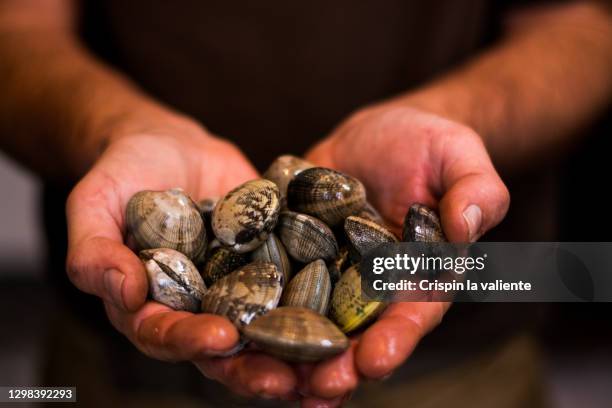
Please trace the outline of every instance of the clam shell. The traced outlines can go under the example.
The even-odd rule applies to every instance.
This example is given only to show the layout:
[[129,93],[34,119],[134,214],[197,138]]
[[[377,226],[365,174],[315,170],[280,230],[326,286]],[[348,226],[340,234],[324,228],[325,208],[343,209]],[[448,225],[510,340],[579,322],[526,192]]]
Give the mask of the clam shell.
[[384,219],[381,215],[375,208],[373,205],[368,202],[366,202],[363,208],[355,214],[356,216],[367,219],[376,223],[379,225],[383,226],[387,225]]
[[347,267],[350,266],[349,251],[348,246],[342,246],[339,250],[337,257],[328,264],[328,270],[332,284],[332,286],[336,284]]
[[178,251],[166,248],[142,250],[139,255],[144,264],[149,283],[149,293],[154,300],[170,307],[175,310],[181,310],[193,312],[198,311],[206,289],[205,284],[197,269],[187,257]]
[[213,212],[212,221],[212,228],[216,237],[225,245],[230,247],[237,252],[249,252],[263,243],[276,225],[280,208],[280,201],[278,187],[269,180],[259,179],[247,182],[231,191],[217,203]]
[[349,216],[345,221],[344,226],[345,232],[349,240],[360,256],[364,256],[370,251],[374,249],[381,244],[386,243],[394,243],[399,241],[394,234],[375,222],[355,216]]
[[338,245],[334,235],[330,228],[323,222],[311,216],[290,211],[284,211],[279,218],[278,229],[278,234],[288,253],[295,259],[301,262],[308,263],[320,259],[328,261],[334,259],[337,255],[338,249]]
[[249,260],[247,255],[235,252],[225,247],[215,247],[209,253],[204,267],[202,270],[202,276],[205,282],[209,286],[211,285],[216,281],[237,269],[249,263]]
[[404,242],[446,242],[447,240],[442,229],[439,217],[434,211],[422,204],[414,204],[409,209],[404,221],[403,232],[402,237]]
[[373,301],[369,302],[361,300],[361,280],[358,265],[353,265],[343,273],[340,279],[336,285],[332,294],[330,309],[330,317],[344,333],[349,333],[364,326],[375,319],[386,307],[385,303]]
[[258,319],[243,329],[244,335],[263,350],[282,359],[294,362],[313,362],[329,358],[346,350],[349,346],[349,340],[329,319],[307,308],[295,307],[279,307]]
[[212,198],[208,198],[200,200],[196,204],[201,215],[204,221],[206,227],[207,235],[210,240],[214,235],[211,223],[212,215],[214,208],[219,199],[217,196]]
[[289,209],[314,216],[333,227],[343,222],[346,217],[354,214],[363,208],[366,202],[366,195],[365,188],[359,180],[331,169],[316,167],[301,171],[289,184],[287,192],[287,200]]
[[184,254],[195,263],[202,262],[206,251],[207,237],[204,222],[194,202],[180,189],[173,189],[165,191],[142,191],[132,196],[127,205],[126,214],[126,222],[129,239],[134,245],[136,250],[159,248],[168,248],[176,250]]
[[202,301],[202,312],[225,316],[238,327],[247,326],[252,320],[276,307],[280,299],[282,290],[282,276],[277,270],[275,264],[264,262],[253,262],[216,281],[208,290]]
[[292,306],[308,308],[323,315],[327,313],[328,306],[331,292],[331,283],[328,271],[324,261],[320,259],[306,265],[288,284],[283,293],[280,304],[283,306]]
[[287,284],[291,278],[292,274],[292,266],[284,246],[278,237],[274,233],[270,233],[266,242],[253,251],[251,257],[253,261],[257,261],[270,262],[276,265],[277,268],[283,276],[283,287]]
[[263,174],[263,178],[267,179],[273,182],[278,186],[283,206],[286,206],[286,202],[287,188],[290,181],[303,170],[314,167],[312,163],[295,156],[289,155],[283,155],[276,158]]

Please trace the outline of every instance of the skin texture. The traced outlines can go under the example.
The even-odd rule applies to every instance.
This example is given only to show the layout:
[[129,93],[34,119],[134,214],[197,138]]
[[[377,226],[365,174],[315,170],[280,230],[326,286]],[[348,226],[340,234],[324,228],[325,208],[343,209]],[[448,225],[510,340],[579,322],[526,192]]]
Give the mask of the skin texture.
[[[227,320],[217,316],[174,312],[156,302],[145,302],[146,278],[141,262],[123,243],[125,205],[132,194],[138,190],[182,187],[195,199],[221,195],[238,184],[258,175],[236,147],[208,133],[204,128],[146,95],[125,77],[100,62],[79,43],[75,30],[79,12],[72,0],[6,0],[0,3],[0,76],[6,80],[0,99],[0,148],[46,178],[81,180],[68,199],[69,241],[68,274],[78,288],[103,299],[111,323],[147,356],[168,361],[191,360],[204,374],[242,395],[289,399],[300,398],[303,407],[336,407],[346,400],[362,378],[384,378],[407,359],[420,340],[440,322],[449,305],[438,303],[399,303],[393,305],[340,356],[318,364],[293,366],[251,350],[232,358],[213,358],[215,354],[232,348],[239,335]],[[504,38],[489,50],[418,89],[359,110],[307,154],[309,161],[350,173],[365,182],[369,197],[397,232],[408,206],[417,201],[439,209],[445,232],[451,241],[473,241],[502,220],[509,203],[508,193],[491,162],[506,173],[568,145],[573,134],[607,106],[612,90],[612,20],[609,9],[593,1],[525,10],[510,17]]]

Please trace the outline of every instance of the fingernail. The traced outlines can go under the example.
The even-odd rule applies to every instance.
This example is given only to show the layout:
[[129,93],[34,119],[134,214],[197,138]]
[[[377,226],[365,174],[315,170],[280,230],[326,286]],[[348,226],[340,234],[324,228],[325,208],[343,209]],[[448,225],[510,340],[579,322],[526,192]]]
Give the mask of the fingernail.
[[475,242],[479,238],[482,219],[482,211],[478,205],[474,204],[470,205],[464,210],[463,215],[464,218],[468,227],[469,239],[470,242]]
[[118,307],[125,309],[125,306],[122,297],[122,287],[125,275],[116,269],[109,269],[104,272],[104,284],[107,295],[111,298],[112,302]]

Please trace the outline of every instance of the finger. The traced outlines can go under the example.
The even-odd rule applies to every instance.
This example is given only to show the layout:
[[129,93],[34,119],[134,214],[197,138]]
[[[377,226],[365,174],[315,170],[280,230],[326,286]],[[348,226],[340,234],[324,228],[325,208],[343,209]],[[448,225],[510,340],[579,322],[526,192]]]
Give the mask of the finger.
[[332,168],[336,168],[336,164],[333,158],[333,139],[327,138],[316,145],[310,150],[306,153],[305,158],[308,161],[318,166],[323,167]]
[[75,286],[84,292],[96,295],[120,308],[133,311],[138,309],[145,301],[148,287],[146,275],[141,260],[128,248],[122,244],[121,219],[121,211],[118,198],[113,195],[112,188],[105,184],[85,179],[71,194],[67,202],[66,213],[67,213],[69,242],[67,264],[68,276]]
[[441,219],[445,233],[451,242],[474,242],[484,233],[499,223],[503,218],[508,210],[510,199],[509,192],[491,164],[483,147],[469,157],[456,156],[462,158],[445,167],[441,175],[444,194],[440,203]]
[[443,315],[448,308],[450,304],[439,302],[403,302],[390,305],[377,321],[367,330],[361,336],[355,355],[355,364],[359,373],[368,378],[379,379],[388,376],[396,368],[401,365],[412,352],[422,337],[435,327],[441,320]]
[[297,398],[296,388],[297,378],[292,368],[287,364],[273,357],[257,352],[244,352],[232,357],[205,359],[194,361],[195,366],[207,377],[222,383],[235,392],[245,396],[272,399],[282,399],[293,400]]
[[343,396],[356,388],[359,378],[354,362],[354,356],[358,341],[352,340],[350,348],[343,353],[335,357],[317,364],[313,369],[309,381],[309,391],[314,396],[326,399],[331,399]]
[[187,312],[178,312],[156,302],[147,302],[141,309],[133,313],[124,311],[110,303],[105,303],[108,317],[115,328],[125,335],[139,350],[151,357],[165,361],[182,361],[215,356],[231,350],[237,343],[239,336],[235,327],[226,319],[220,316],[208,314],[194,314]]

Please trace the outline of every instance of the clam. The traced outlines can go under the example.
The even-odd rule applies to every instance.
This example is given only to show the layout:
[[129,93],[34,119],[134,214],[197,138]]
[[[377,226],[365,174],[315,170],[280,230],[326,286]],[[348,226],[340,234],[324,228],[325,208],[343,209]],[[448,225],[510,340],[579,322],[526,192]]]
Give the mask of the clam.
[[208,290],[202,301],[202,312],[225,316],[238,327],[247,326],[252,320],[276,307],[280,299],[282,290],[282,277],[274,264],[266,262],[252,262],[216,281]]
[[356,216],[367,219],[376,223],[379,225],[383,226],[387,225],[384,219],[381,215],[367,200],[363,208],[355,214]]
[[289,155],[283,155],[276,158],[263,174],[263,178],[273,181],[279,187],[280,196],[284,207],[286,204],[287,186],[292,179],[303,170],[314,167],[312,163],[295,156]]
[[288,284],[283,293],[280,304],[283,306],[292,306],[308,308],[323,315],[327,313],[328,306],[331,290],[331,283],[328,271],[324,261],[320,259],[306,265]]
[[329,358],[346,350],[349,346],[349,340],[329,319],[307,308],[295,307],[279,307],[245,327],[242,331],[245,336],[263,350],[282,359],[295,362],[313,362]]
[[249,252],[264,243],[276,224],[280,208],[279,188],[271,181],[262,179],[256,179],[245,183],[231,191],[216,204],[212,217],[212,228],[216,237],[225,245],[230,247],[237,252]]
[[144,264],[149,283],[149,293],[154,300],[170,307],[175,310],[181,310],[195,312],[199,310],[202,298],[206,290],[205,284],[197,269],[185,255],[177,251],[166,248],[142,250],[139,255]]
[[332,284],[335,284],[339,280],[341,275],[350,264],[349,253],[349,246],[342,246],[339,250],[337,257],[328,264],[328,270]]
[[443,233],[439,217],[433,210],[421,204],[413,204],[409,209],[404,221],[403,232],[402,237],[404,242],[447,242],[446,238]]
[[126,220],[128,239],[137,250],[160,248],[168,248],[176,250],[184,254],[195,263],[201,262],[205,255],[207,240],[205,225],[196,205],[181,189],[172,189],[165,191],[142,191],[132,196],[127,205]]
[[360,256],[364,256],[370,251],[374,249],[381,244],[386,243],[396,243],[398,240],[393,233],[375,222],[371,221],[367,219],[355,216],[349,216],[345,221],[344,226],[345,232],[352,245],[359,254]]
[[330,228],[323,222],[311,216],[290,211],[284,211],[280,216],[278,226],[278,234],[288,253],[295,259],[301,262],[308,263],[318,259],[329,261],[337,257],[338,245],[334,235]]
[[273,233],[270,233],[266,242],[257,248],[256,250],[252,252],[251,257],[253,261],[257,261],[270,262],[276,265],[277,269],[283,276],[283,286],[287,284],[291,278],[292,272],[291,262],[290,261],[284,246],[277,236]]
[[333,227],[343,222],[346,217],[354,214],[363,208],[366,202],[366,194],[365,189],[361,182],[354,178],[331,169],[316,167],[301,171],[288,185],[287,198],[289,209],[314,216]]
[[206,262],[202,271],[202,275],[206,284],[210,286],[216,281],[237,269],[247,264],[249,260],[247,255],[235,252],[225,247],[219,246],[210,250]]
[[209,237],[213,237],[214,234],[212,230],[211,220],[213,211],[215,206],[219,199],[217,196],[212,198],[208,198],[200,200],[196,204],[201,215],[205,223],[208,238]]
[[352,266],[344,272],[333,290],[330,307],[330,317],[340,328],[343,332],[348,333],[364,326],[375,319],[384,309],[386,305],[382,302],[372,301],[363,301],[361,294],[361,276],[357,265]]

